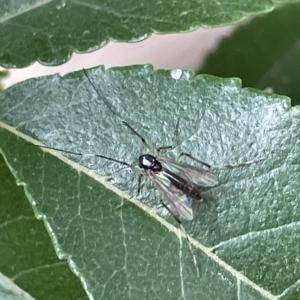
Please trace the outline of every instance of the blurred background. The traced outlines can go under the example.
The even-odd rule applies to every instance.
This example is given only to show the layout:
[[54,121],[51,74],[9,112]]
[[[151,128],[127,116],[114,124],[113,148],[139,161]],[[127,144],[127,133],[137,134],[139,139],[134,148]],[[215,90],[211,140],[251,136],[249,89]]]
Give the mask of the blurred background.
[[[74,53],[70,61],[62,65],[54,67],[40,65],[38,62],[26,68],[9,70],[9,75],[2,80],[2,88],[6,88],[16,83],[29,78],[58,73],[62,75],[74,71],[99,65],[103,65],[107,68],[137,64],[152,64],[155,69],[175,69],[192,70],[196,72],[201,66],[205,58],[206,54],[212,52],[222,38],[230,35],[236,27],[241,26],[239,25],[224,26],[219,28],[209,29],[205,29],[201,28],[195,31],[189,33],[158,35],[154,34],[149,38],[143,41],[134,43],[119,43],[111,42],[99,50],[86,54],[78,54]],[[1,66],[0,70],[4,70]]]

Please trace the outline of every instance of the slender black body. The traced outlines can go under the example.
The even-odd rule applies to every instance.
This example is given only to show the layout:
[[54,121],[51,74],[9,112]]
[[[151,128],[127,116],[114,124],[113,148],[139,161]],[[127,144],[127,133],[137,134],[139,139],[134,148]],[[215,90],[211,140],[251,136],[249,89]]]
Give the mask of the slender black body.
[[197,188],[193,183],[178,175],[173,172],[170,171],[165,169],[159,161],[153,156],[148,154],[144,154],[139,157],[139,167],[145,170],[145,172],[149,173],[153,172],[156,173],[160,172],[161,173],[179,190],[191,198],[195,200],[201,200],[202,198],[200,193]]

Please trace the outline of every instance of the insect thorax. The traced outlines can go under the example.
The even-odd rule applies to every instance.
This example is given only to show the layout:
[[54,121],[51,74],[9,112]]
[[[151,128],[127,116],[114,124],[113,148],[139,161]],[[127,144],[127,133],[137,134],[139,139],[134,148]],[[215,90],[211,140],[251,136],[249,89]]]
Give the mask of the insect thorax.
[[144,169],[145,170],[149,170],[149,169],[155,172],[158,172],[162,170],[162,164],[155,159],[157,158],[149,154],[144,154],[146,155],[141,155],[139,158],[139,167]]

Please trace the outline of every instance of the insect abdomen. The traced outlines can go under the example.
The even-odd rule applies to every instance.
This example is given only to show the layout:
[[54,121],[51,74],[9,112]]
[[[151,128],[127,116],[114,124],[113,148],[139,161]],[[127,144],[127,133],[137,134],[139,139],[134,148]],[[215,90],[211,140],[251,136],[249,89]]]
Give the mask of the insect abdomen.
[[196,186],[189,182],[183,178],[171,172],[167,171],[164,171],[165,175],[177,189],[181,190],[182,192],[191,198],[195,200],[202,200],[202,197]]

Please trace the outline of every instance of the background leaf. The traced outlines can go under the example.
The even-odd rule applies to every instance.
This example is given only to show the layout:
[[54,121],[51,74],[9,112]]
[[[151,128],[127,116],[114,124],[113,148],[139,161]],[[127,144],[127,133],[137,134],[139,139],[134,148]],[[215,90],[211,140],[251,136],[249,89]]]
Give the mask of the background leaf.
[[[16,182],[1,155],[0,157],[0,180],[1,184],[0,195],[0,218],[1,222],[0,231],[0,258],[1,256],[0,270],[11,280],[11,284],[20,286],[36,299],[87,299],[79,279],[72,273],[66,261],[60,261],[54,251],[53,246],[45,229],[44,224],[36,219],[27,198],[24,193],[23,187],[16,187]],[[6,288],[0,295],[1,299],[10,299],[11,295]],[[26,295],[21,294],[18,292],[15,299],[28,299]],[[3,281],[1,276],[1,286],[8,286],[2,284]],[[11,292],[16,294],[16,287]]]
[[1,42],[0,57],[0,65],[8,68],[25,67],[37,61],[46,65],[56,65],[61,64],[69,60],[73,52],[80,53],[90,52],[102,47],[110,41],[120,41],[135,42],[143,40],[153,33],[185,32],[193,30],[201,26],[208,27],[234,23],[239,21],[249,14],[260,14],[274,9],[273,1],[269,0],[250,1],[238,0],[231,1],[223,4],[206,0],[200,2],[196,0],[184,1],[164,1],[160,2],[152,1],[137,1],[133,0],[121,1],[90,0],[85,2],[74,0],[55,0],[42,2],[31,0],[25,1],[1,1],[0,6],[0,38]]
[[[43,218],[60,257],[69,258],[70,266],[83,280],[86,291],[95,298],[140,299],[154,296],[160,299],[180,298],[197,299],[202,296],[208,299],[235,299],[244,295],[251,299],[272,299],[273,295],[282,295],[282,299],[295,299],[299,296],[298,279],[299,259],[298,243],[299,229],[299,108],[290,108],[286,98],[249,89],[241,89],[239,81],[231,79],[226,80],[208,76],[194,77],[186,71],[179,80],[174,80],[167,71],[154,71],[148,66],[108,69],[98,68],[88,72],[100,93],[100,98],[96,95],[82,72],[71,73],[64,77],[50,76],[29,80],[12,87],[1,94],[0,98],[2,151],[18,181],[22,183],[37,215]],[[144,185],[138,202],[126,203],[121,209],[115,210],[122,200],[136,191],[136,175],[116,164],[86,156],[71,158],[81,165],[68,160],[55,151],[49,152],[33,146],[38,140],[49,146],[88,153],[98,153],[133,163],[144,150],[142,144],[123,127],[120,119],[127,120],[154,147],[170,144],[176,121],[180,116],[180,128],[174,150],[167,152],[166,156],[175,158],[182,150],[210,163],[234,163],[261,158],[266,161],[242,168],[215,170],[221,182],[219,186],[203,192],[204,203],[193,203],[195,217],[192,222],[184,222],[185,228],[192,237],[202,275],[200,279],[195,277],[195,271],[188,247],[175,228],[155,214],[166,215],[158,206],[158,194],[148,180]],[[119,119],[110,112],[104,100],[120,115]],[[178,226],[171,216],[165,215],[166,220]]]
[[299,91],[299,71],[300,55],[299,30],[300,22],[299,18],[300,10],[300,3],[277,9],[262,17],[253,19],[250,23],[241,27],[232,35],[221,42],[215,53],[211,53],[198,73],[205,73],[223,77],[238,77],[242,79],[244,86],[262,89],[271,88],[273,92],[291,97],[293,105],[300,104]]

